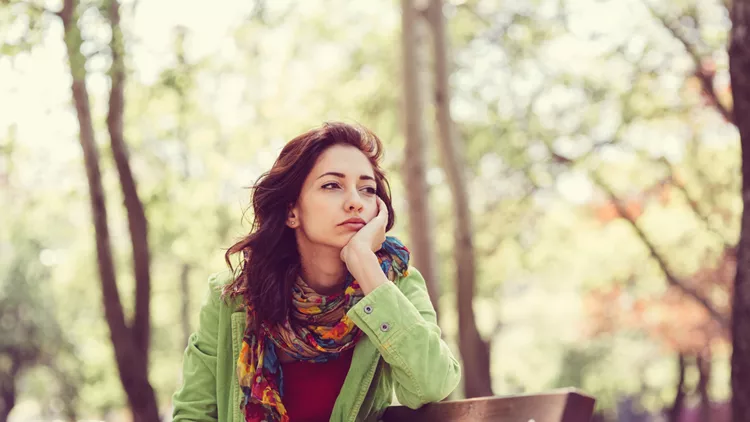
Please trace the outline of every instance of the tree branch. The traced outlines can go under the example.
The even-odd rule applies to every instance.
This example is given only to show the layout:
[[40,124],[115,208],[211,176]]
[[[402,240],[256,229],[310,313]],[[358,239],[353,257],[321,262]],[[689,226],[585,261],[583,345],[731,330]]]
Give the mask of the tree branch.
[[455,233],[454,256],[456,267],[457,301],[460,330],[460,351],[464,358],[465,378],[465,392],[467,397],[476,397],[492,395],[492,388],[489,374],[490,364],[489,345],[481,337],[476,326],[476,319],[472,307],[472,301],[475,295],[476,267],[471,217],[465,178],[465,166],[462,152],[457,148],[455,126],[450,113],[450,102],[451,96],[449,82],[450,71],[448,50],[442,0],[430,0],[427,11],[427,18],[432,34],[434,83],[434,96],[437,125],[437,135],[442,166],[446,174],[453,201],[453,208],[455,215]]
[[[140,333],[134,336],[131,328],[126,322],[117,287],[115,267],[108,228],[105,196],[99,164],[99,156],[92,119],[88,93],[86,87],[86,60],[80,50],[82,39],[78,21],[78,0],[65,0],[60,15],[64,28],[64,38],[72,79],[72,91],[79,124],[79,139],[83,150],[89,189],[96,240],[99,273],[101,282],[105,316],[110,329],[110,337],[114,350],[118,372],[136,421],[159,421],[158,408],[153,390],[148,380],[148,361],[143,359],[139,348],[143,345],[138,343]],[[119,124],[122,135],[122,120],[112,119],[108,116],[108,128]],[[116,104],[115,109],[122,106],[122,98],[117,99],[117,95],[122,95],[121,91],[114,96]],[[116,139],[112,141],[113,155],[122,154],[117,149]],[[139,314],[139,299],[136,298],[136,319]],[[112,34],[116,43],[121,39],[121,34]],[[138,294],[138,280],[136,280],[136,294]],[[113,85],[119,85],[115,76]],[[129,199],[125,194],[126,206]]]
[[107,220],[107,213],[104,189],[99,163],[99,153],[95,137],[86,83],[85,59],[80,51],[81,36],[78,26],[76,9],[78,5],[76,0],[65,0],[60,16],[64,26],[64,38],[66,43],[72,81],[72,93],[79,124],[79,138],[83,152],[89,189],[96,240],[99,275],[101,281],[105,315],[110,329],[111,338],[119,361],[127,359],[130,340],[117,286],[115,266],[111,248],[111,243]]
[[425,270],[423,274],[426,281],[429,297],[440,320],[439,302],[440,292],[439,272],[437,270],[437,257],[434,246],[434,234],[430,229],[434,216],[429,204],[429,187],[424,176],[427,168],[427,141],[423,124],[424,104],[419,70],[423,64],[422,48],[420,43],[417,23],[418,16],[412,0],[402,0],[401,5],[402,11],[401,20],[402,31],[401,38],[402,70],[403,126],[405,141],[404,156],[410,158],[403,162],[402,173],[405,180],[411,180],[410,185],[406,192],[408,203],[410,239],[412,243],[412,258]]
[[654,10],[648,2],[648,0],[642,2],[651,15],[661,23],[665,29],[667,29],[673,37],[681,43],[695,65],[696,70],[695,75],[699,78],[704,94],[710,97],[713,105],[716,109],[724,118],[727,122],[735,123],[732,111],[721,103],[713,87],[713,73],[706,72],[703,68],[701,56],[691,44],[680,33],[678,29],[663,16]]
[[678,352],[678,385],[677,383],[675,398],[671,407],[668,412],[668,422],[679,422],[680,416],[681,415],[685,396],[684,386],[685,382],[685,373],[686,367],[685,356],[682,352]]
[[135,281],[135,312],[133,322],[130,329],[135,347],[142,362],[148,362],[148,355],[150,331],[150,263],[147,222],[143,206],[138,195],[135,181],[130,167],[127,146],[125,142],[123,117],[124,111],[124,93],[125,75],[123,35],[120,26],[119,1],[110,0],[109,17],[112,34],[110,45],[112,57],[112,65],[110,70],[111,86],[107,124],[112,151],[119,177],[128,219],[131,241]]
[[662,157],[660,160],[668,170],[671,183],[671,185],[676,187],[683,195],[694,214],[702,221],[706,228],[708,230],[712,233],[721,241],[724,248],[725,249],[733,248],[735,246],[729,242],[726,237],[713,227],[709,220],[708,216],[703,213],[700,209],[697,201],[691,197],[686,188],[683,184],[676,181],[674,175],[674,166],[669,161]]
[[610,188],[593,170],[591,173],[592,180],[604,191],[615,206],[620,216],[627,221],[647,248],[652,256],[656,261],[666,278],[668,283],[676,287],[702,305],[715,321],[724,329],[729,331],[730,325],[727,317],[718,311],[710,302],[710,301],[694,288],[689,286],[683,281],[676,277],[669,268],[665,260],[659,253],[651,241],[632,216],[630,216],[626,209]]

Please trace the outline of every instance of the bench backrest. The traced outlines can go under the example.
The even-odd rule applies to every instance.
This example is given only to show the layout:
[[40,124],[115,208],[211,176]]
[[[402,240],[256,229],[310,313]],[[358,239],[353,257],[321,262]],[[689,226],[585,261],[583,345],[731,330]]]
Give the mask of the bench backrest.
[[501,422],[590,422],[594,409],[595,399],[575,390],[562,390],[542,394],[502,397],[485,397],[462,400],[431,403],[416,410],[410,409],[404,406],[393,406],[388,409],[382,419],[386,422],[480,422],[486,421]]

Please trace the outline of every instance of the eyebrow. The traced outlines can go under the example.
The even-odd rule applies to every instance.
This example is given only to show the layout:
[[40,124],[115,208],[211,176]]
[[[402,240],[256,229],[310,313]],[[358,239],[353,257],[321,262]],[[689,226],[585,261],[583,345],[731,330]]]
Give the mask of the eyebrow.
[[[346,177],[343,173],[333,172],[327,172],[318,177],[318,179],[319,179],[325,176],[331,175],[340,178],[345,179]],[[374,177],[367,175],[362,175],[358,178],[361,180],[368,180],[375,181]]]

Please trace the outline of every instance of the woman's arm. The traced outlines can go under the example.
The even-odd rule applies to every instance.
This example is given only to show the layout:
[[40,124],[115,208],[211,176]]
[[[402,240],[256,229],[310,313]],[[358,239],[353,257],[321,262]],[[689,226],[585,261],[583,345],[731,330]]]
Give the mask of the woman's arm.
[[219,293],[215,289],[216,275],[212,275],[209,280],[209,291],[201,307],[198,330],[190,336],[183,360],[182,386],[173,396],[173,422],[180,421],[217,421],[216,373],[217,363],[217,341],[219,317]]
[[399,403],[414,409],[428,403],[442,400],[452,392],[460,381],[461,373],[460,366],[445,342],[441,339],[441,332],[436,320],[436,314],[429,298],[424,278],[415,268],[411,267],[408,274],[398,281],[399,287],[387,279],[381,268],[374,251],[378,250],[386,239],[385,230],[388,217],[387,207],[378,197],[378,215],[358,231],[341,251],[341,258],[364,292],[366,296],[348,311],[347,315],[368,337],[378,348],[383,358],[390,366],[395,383],[394,387]]
[[457,386],[461,377],[460,366],[447,345],[441,338],[441,330],[437,324],[435,311],[430,301],[424,279],[416,268],[410,267],[407,275],[399,281],[399,286],[390,282],[380,284],[349,310],[348,315],[378,348],[385,361],[390,365],[395,383],[394,388],[399,402],[408,407],[415,409],[427,403],[439,401],[447,397]]

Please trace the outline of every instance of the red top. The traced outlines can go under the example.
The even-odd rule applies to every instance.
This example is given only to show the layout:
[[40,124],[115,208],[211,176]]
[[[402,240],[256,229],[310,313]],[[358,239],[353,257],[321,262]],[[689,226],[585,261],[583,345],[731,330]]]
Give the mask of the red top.
[[284,388],[282,402],[286,409],[290,418],[290,422],[325,422],[329,421],[334,405],[350,367],[353,352],[353,348],[341,353],[339,358],[323,363],[314,363],[302,361],[282,362]]

